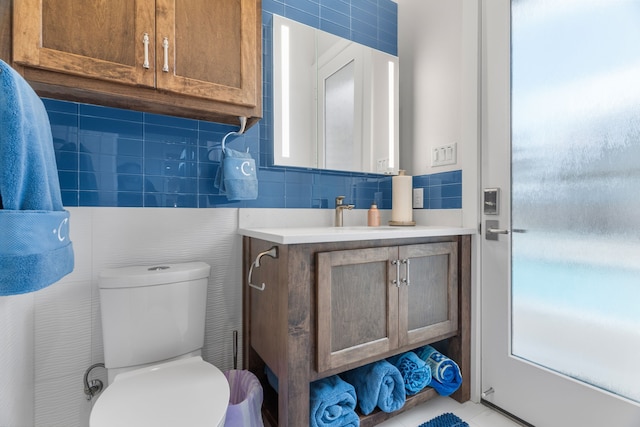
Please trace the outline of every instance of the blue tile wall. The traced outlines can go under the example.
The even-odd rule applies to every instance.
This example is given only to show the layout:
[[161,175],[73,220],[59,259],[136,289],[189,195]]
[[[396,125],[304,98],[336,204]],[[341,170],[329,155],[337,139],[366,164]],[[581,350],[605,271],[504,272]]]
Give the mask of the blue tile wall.
[[413,188],[423,188],[424,209],[462,209],[462,171],[458,170],[456,171],[446,172],[428,175],[416,176],[413,177]]
[[[279,14],[397,56],[397,4],[388,0],[263,0],[263,119],[242,136],[228,139],[226,144],[237,150],[249,150],[259,162],[259,198],[253,201],[230,202],[213,186],[221,155],[220,142],[225,134],[236,129],[229,125],[49,99],[43,99],[50,118],[64,206],[169,207],[211,208],[222,207],[324,208],[334,208],[336,195],[343,195],[358,208],[368,208],[374,199],[382,209],[391,209],[391,176],[273,166],[273,136],[271,42],[271,23],[273,14]],[[425,188],[425,208],[438,209],[461,208],[461,171],[414,177],[414,187]]]

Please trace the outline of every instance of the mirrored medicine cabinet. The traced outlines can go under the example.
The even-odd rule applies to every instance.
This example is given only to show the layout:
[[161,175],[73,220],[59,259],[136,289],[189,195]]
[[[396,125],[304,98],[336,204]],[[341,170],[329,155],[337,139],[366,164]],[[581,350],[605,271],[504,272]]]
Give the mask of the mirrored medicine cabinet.
[[398,61],[397,57],[274,14],[273,19],[274,165],[387,174],[396,174],[398,170],[399,143],[398,82]]

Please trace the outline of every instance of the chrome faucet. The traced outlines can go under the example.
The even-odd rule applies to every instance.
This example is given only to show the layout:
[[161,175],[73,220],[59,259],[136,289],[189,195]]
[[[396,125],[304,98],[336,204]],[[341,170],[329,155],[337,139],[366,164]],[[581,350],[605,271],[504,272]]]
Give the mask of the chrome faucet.
[[338,196],[335,200],[336,204],[335,213],[335,221],[334,225],[337,227],[343,227],[343,211],[346,209],[350,210],[354,208],[353,204],[345,205],[343,203],[344,198],[345,200],[345,196]]

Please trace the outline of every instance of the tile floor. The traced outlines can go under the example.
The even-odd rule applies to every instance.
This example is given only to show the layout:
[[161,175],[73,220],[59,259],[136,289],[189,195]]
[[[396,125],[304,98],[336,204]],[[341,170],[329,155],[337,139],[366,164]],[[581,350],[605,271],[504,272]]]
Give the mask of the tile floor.
[[437,397],[411,410],[401,414],[383,423],[378,425],[378,427],[417,427],[423,423],[443,413],[450,412],[456,415],[460,418],[468,423],[470,427],[520,427],[520,424],[515,422],[492,409],[486,406],[469,401],[462,404],[448,397]]

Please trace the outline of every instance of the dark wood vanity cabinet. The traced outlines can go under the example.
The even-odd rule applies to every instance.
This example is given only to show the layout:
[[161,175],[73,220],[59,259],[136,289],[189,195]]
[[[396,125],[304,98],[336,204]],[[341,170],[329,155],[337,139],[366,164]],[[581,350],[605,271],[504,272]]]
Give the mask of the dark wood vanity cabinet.
[[[453,397],[462,402],[469,399],[470,291],[470,235],[403,239],[282,245],[244,236],[244,268],[246,273],[257,254],[277,246],[278,258],[262,257],[259,267],[252,270],[252,284],[260,286],[264,282],[263,292],[244,284],[244,365],[261,379],[265,392],[264,414],[275,426],[306,426],[309,421],[309,382],[437,341],[446,346],[448,355],[458,363],[465,379],[461,388]],[[408,399],[402,410],[389,414],[378,411],[361,419],[361,426],[374,425],[435,396],[433,389],[428,389]],[[278,394],[268,384],[264,372],[265,363],[278,377]]]

